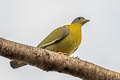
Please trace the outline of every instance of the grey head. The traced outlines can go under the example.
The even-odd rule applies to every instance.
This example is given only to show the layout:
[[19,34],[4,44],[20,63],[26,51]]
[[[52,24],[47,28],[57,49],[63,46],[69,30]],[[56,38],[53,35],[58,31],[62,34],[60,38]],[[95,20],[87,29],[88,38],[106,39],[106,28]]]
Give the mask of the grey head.
[[72,21],[72,25],[74,23],[79,23],[83,25],[84,24],[90,21],[88,20],[83,17],[78,17]]

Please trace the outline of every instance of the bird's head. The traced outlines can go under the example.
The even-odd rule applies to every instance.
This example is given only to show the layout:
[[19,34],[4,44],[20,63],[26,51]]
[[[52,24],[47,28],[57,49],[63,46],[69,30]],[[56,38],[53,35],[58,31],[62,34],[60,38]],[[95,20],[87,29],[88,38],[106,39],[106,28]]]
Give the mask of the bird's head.
[[88,22],[90,21],[88,20],[83,17],[77,17],[77,18],[73,20],[72,24],[75,23],[79,23],[83,25]]

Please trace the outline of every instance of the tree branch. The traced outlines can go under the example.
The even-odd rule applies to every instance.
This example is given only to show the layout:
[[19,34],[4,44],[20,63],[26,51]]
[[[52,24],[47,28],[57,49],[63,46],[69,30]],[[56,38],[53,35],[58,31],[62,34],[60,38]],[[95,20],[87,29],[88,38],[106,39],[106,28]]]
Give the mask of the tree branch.
[[57,72],[69,74],[83,79],[90,80],[120,80],[120,73],[115,72],[108,70],[96,65],[86,61],[80,60],[79,58],[75,58],[63,55],[50,51],[34,47],[21,44],[6,40],[2,38],[0,38],[0,56],[1,56],[14,60],[16,60],[24,62],[24,63],[32,65],[44,70],[49,71],[57,71]]

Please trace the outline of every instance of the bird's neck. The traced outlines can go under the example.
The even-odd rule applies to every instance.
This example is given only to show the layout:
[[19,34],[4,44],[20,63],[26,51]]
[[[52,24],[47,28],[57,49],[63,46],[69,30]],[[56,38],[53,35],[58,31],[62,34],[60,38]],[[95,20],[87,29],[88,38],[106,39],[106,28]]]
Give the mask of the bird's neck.
[[74,23],[72,24],[71,25],[71,26],[76,28],[77,29],[81,29],[82,25],[83,24],[78,23]]
[[81,30],[81,26],[83,25],[78,23],[74,23],[68,26],[68,27],[71,31],[76,32],[80,32]]

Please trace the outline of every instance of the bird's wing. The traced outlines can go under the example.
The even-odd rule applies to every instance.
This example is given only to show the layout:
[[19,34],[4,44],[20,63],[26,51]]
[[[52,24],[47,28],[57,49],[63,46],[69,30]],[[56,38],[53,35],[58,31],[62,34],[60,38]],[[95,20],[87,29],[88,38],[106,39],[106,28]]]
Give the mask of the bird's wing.
[[78,47],[72,52],[74,53],[78,48]]
[[44,48],[51,45],[56,43],[60,41],[66,37],[69,33],[69,29],[65,27],[69,25],[64,25],[66,26],[60,27],[56,29],[45,38],[37,47]]

